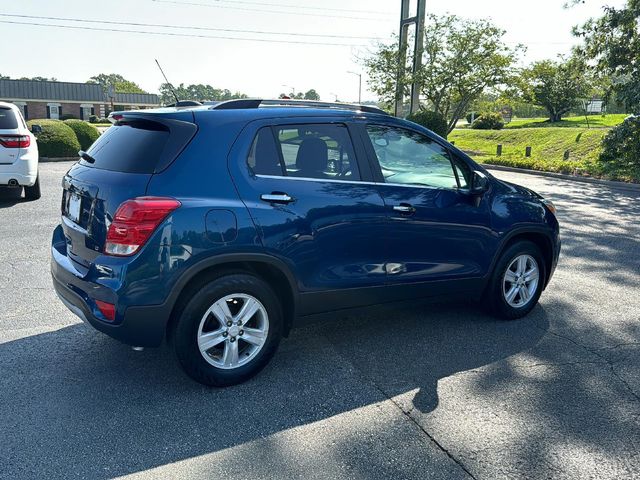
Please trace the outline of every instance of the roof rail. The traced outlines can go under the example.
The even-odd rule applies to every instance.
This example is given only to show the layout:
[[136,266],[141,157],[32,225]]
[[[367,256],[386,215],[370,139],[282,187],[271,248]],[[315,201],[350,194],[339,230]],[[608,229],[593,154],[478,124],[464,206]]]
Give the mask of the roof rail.
[[259,108],[261,105],[266,106],[284,106],[307,107],[324,108],[343,109],[388,115],[388,113],[376,107],[366,105],[332,102],[326,102],[306,100],[280,99],[235,99],[221,102],[208,108],[221,110],[228,109],[248,109]]

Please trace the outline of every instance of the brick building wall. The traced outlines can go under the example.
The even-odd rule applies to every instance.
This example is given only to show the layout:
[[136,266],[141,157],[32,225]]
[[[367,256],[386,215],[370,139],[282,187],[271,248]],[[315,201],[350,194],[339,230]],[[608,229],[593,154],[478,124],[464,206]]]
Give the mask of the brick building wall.
[[[26,112],[26,120],[35,119],[43,119],[48,118],[47,113],[47,105],[58,105],[59,107],[60,115],[72,115],[77,118],[81,118],[81,106],[92,107],[95,115],[100,116],[101,108],[101,104],[87,103],[49,102],[25,101],[27,107]],[[88,117],[83,119],[88,121]]]

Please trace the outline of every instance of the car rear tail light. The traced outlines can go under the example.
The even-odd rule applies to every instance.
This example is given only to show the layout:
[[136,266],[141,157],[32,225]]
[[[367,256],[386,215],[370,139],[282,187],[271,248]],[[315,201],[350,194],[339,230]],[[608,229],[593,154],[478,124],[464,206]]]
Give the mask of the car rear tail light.
[[123,202],[115,213],[113,221],[108,229],[105,247],[105,254],[116,256],[129,256],[135,254],[147,241],[156,229],[169,214],[182,205],[179,201],[171,198],[151,197],[141,197]]
[[115,321],[115,305],[113,304],[97,300],[94,300],[98,308],[106,320],[111,321]]
[[26,148],[30,146],[31,140],[30,136],[26,135],[0,135],[0,144],[6,148]]

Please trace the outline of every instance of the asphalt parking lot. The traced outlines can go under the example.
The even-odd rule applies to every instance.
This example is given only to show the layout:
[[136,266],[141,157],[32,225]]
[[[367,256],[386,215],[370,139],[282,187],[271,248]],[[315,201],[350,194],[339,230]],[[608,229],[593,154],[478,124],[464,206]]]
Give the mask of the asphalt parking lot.
[[530,175],[496,172],[496,176],[531,187],[556,202],[562,227],[563,249],[559,267],[541,302],[527,318],[512,322],[494,321],[474,305],[432,305],[351,316],[297,330],[283,342],[273,362],[255,379],[231,389],[208,389],[183,376],[166,347],[136,352],[80,323],[54,296],[49,274],[49,239],[59,215],[60,181],[70,162],[41,164],[43,199],[28,203],[1,191],[0,205],[0,478],[181,478],[307,478],[526,479],[640,478],[640,192]]

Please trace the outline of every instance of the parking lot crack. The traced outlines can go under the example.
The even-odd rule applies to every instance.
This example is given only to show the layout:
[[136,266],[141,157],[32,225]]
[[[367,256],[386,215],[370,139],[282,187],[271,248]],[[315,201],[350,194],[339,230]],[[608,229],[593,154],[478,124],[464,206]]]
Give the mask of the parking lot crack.
[[636,402],[640,403],[640,396],[624,378],[615,370],[615,363],[600,352],[605,349],[593,349],[567,336],[548,330],[547,333],[566,340],[583,349],[602,360],[602,362],[592,362],[595,363],[602,363],[608,366],[612,374],[625,388],[634,399]]

